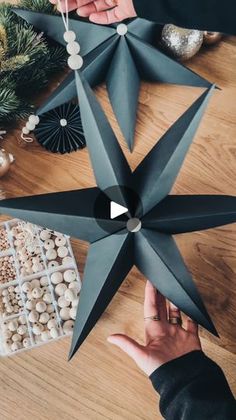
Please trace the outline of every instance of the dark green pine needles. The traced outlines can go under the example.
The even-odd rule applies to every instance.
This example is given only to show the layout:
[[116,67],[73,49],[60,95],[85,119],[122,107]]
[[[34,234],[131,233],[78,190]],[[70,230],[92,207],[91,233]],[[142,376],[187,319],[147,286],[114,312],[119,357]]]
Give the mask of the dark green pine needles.
[[[54,44],[50,44],[44,39],[43,34],[37,33],[34,28],[15,15],[11,10],[11,5],[4,3],[0,5],[0,126],[3,127],[10,123],[14,122],[19,118],[25,118],[33,108],[31,103],[32,95],[36,95],[48,83],[50,76],[64,67],[66,63],[66,52],[64,48]],[[19,6],[28,9],[49,13],[55,13],[53,8],[48,0],[22,0]]]

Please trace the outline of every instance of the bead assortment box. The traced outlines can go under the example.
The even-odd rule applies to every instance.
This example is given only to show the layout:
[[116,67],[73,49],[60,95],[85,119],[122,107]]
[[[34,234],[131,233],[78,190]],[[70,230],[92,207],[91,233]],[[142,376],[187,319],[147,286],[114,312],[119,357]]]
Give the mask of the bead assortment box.
[[35,347],[72,334],[78,304],[81,285],[80,277],[70,242],[69,237],[60,233],[48,230],[40,227],[17,219],[6,221],[0,225],[0,356],[7,356]]

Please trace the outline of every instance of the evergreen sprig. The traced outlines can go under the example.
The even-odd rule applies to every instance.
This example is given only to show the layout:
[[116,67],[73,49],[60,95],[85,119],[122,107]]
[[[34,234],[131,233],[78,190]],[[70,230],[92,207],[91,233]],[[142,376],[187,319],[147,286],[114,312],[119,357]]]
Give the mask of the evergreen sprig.
[[[20,18],[11,10],[11,5],[4,3],[0,5],[0,125],[2,126],[15,121],[19,118],[25,118],[32,110],[32,104],[29,103],[31,94],[37,94],[48,83],[50,76],[64,67],[66,62],[66,56],[65,49],[47,41],[42,34],[37,33],[35,29]],[[21,0],[20,7],[47,13],[56,13],[55,8],[50,4],[48,0]]]

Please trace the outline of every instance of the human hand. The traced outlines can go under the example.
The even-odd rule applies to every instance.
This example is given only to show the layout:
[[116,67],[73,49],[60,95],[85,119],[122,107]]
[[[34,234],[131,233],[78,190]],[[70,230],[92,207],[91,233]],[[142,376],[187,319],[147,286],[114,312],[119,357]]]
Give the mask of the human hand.
[[[169,361],[195,350],[201,350],[201,345],[198,333],[198,325],[188,318],[185,328],[178,324],[172,324],[167,320],[172,318],[173,321],[181,321],[181,315],[179,309],[171,303],[168,304],[165,299],[152,285],[149,281],[147,281],[145,291],[144,307],[145,337],[146,345],[141,345],[131,338],[122,334],[114,334],[108,337],[109,342],[117,346],[130,356],[143,371],[149,376],[159,367]],[[154,316],[158,316],[159,320],[150,319]]]
[[[125,19],[134,17],[137,15],[133,5],[133,0],[94,0],[96,1],[88,0],[68,0],[68,11],[76,10],[79,16],[84,17],[88,17],[90,21],[100,24],[109,24],[121,21]],[[65,12],[66,0],[61,0],[62,11]],[[53,4],[58,4],[58,0],[49,0]]]

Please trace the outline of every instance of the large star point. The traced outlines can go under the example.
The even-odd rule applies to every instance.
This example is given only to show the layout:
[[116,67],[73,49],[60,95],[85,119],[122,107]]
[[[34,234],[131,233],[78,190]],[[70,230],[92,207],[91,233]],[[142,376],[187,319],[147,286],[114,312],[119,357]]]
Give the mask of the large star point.
[[[172,236],[174,234],[205,229],[236,222],[236,197],[226,196],[189,196],[168,195],[181,168],[214,87],[207,90],[173,125],[132,173],[111,127],[100,105],[82,73],[76,72],[76,86],[82,102],[81,115],[89,153],[98,187],[74,191],[11,199],[1,201],[0,208],[1,213],[12,215],[46,227],[60,231],[90,242],[71,348],[70,357],[74,355],[105,310],[134,264],[153,284],[163,295],[179,307],[182,311],[211,332],[217,334],[215,328]],[[110,200],[114,200],[130,209],[130,214],[125,214],[117,219],[112,220],[107,209]],[[134,217],[139,219],[142,228],[131,232],[127,227],[127,222]],[[132,191],[139,196],[139,203],[132,207],[133,199]],[[98,197],[102,204],[98,215],[95,210]]]
[[[126,27],[127,31],[124,35],[119,35],[119,24],[108,26],[98,25],[79,19],[72,19],[68,20],[70,29],[75,31],[77,39],[81,46],[81,54],[84,60],[83,73],[86,79],[92,87],[105,81],[107,87],[109,98],[115,115],[130,150],[133,151],[137,108],[141,80],[156,82],[209,88],[210,82],[165,54],[158,47],[154,47],[154,39],[157,39],[157,30],[161,26],[138,17],[121,24]],[[50,15],[14,8],[15,13],[56,41],[65,46],[63,35],[65,30],[60,16]],[[49,96],[47,100],[37,111],[39,115],[75,98],[76,94],[76,85],[73,75],[69,74],[63,83]]]

